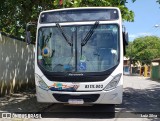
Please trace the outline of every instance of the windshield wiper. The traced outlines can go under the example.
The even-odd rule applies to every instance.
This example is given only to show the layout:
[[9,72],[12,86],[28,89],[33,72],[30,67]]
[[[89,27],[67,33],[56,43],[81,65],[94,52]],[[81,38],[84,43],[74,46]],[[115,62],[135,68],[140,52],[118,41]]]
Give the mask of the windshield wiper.
[[59,24],[60,23],[56,23],[56,26],[60,31],[64,38],[70,46],[73,46],[73,42],[71,42],[68,38],[66,34],[62,28]]
[[85,37],[82,41],[81,44],[81,46],[84,46],[88,41],[93,34],[95,29],[98,27],[99,23],[99,21],[96,21],[95,23]]

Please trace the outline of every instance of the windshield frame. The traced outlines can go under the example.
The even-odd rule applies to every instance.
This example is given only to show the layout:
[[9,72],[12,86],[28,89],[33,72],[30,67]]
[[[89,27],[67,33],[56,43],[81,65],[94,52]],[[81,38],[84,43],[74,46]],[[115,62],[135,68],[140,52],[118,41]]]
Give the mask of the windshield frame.
[[[118,33],[118,57],[117,64],[114,66],[104,71],[96,72],[52,72],[47,70],[38,63],[38,48],[37,50],[36,54],[37,53],[36,59],[37,63],[37,64],[40,69],[45,75],[60,76],[66,76],[64,77],[69,76],[94,76],[107,75],[111,74],[116,68],[119,65],[120,61],[120,50],[122,50],[121,46],[120,45],[120,39],[121,41],[120,37],[121,33],[120,35],[120,25],[117,23],[109,23],[105,22],[107,23],[99,23],[99,25],[117,25],[118,30],[117,34]],[[51,26],[40,26],[37,31],[38,31],[37,38],[37,42],[36,46],[38,47],[39,41],[39,32],[41,28],[54,27],[56,27],[55,23]],[[67,22],[66,25],[63,25],[60,27],[64,28],[62,27],[73,26],[83,26],[94,25],[92,24],[82,24],[84,25],[80,24],[72,25],[67,25]]]

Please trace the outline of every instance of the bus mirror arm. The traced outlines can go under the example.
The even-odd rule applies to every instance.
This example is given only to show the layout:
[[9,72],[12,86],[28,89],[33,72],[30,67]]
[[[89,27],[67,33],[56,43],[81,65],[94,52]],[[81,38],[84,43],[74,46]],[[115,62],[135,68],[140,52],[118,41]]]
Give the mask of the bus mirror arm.
[[28,46],[31,42],[31,35],[30,31],[26,31],[26,35],[25,40]]
[[28,24],[27,22],[26,29],[26,35],[25,40],[28,45],[31,43],[31,37],[30,26],[36,26],[36,23],[34,22],[29,22]]

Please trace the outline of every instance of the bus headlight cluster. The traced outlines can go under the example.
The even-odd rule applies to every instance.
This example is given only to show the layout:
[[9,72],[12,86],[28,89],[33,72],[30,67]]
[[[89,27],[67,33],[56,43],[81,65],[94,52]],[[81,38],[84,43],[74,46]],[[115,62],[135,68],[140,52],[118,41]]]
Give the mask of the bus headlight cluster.
[[118,84],[121,78],[121,75],[123,74],[117,74],[107,85],[104,90],[106,91],[111,90],[115,88],[116,88],[116,87]]
[[36,85],[40,87],[41,89],[48,90],[49,89],[47,85],[39,75],[35,74]]

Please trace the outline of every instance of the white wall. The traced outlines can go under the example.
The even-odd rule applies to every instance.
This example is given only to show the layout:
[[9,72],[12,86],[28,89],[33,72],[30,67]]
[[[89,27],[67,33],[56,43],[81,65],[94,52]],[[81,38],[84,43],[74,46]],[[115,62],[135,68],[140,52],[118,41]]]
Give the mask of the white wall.
[[1,34],[0,35],[0,96],[12,93],[12,92],[21,90],[26,89],[29,87],[34,88],[34,46],[32,45],[27,46],[25,42],[8,37]]

